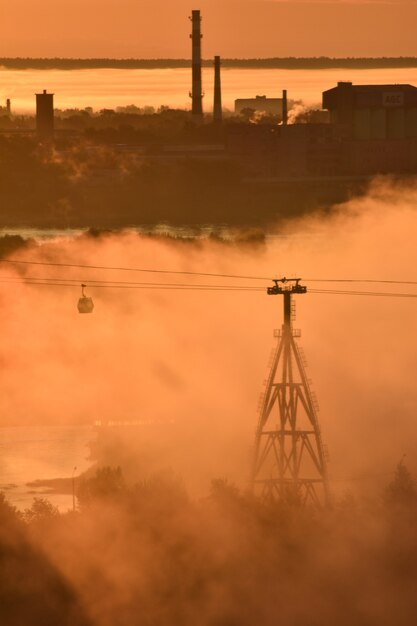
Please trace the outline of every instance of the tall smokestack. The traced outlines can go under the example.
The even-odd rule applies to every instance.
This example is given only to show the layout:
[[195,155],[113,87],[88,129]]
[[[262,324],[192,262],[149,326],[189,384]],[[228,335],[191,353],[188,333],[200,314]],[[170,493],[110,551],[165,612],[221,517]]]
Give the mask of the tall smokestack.
[[45,89],[42,93],[36,95],[36,129],[39,140],[52,140],[54,136],[54,109],[53,100],[54,94],[48,93]]
[[288,109],[287,94],[287,90],[283,90],[282,99],[282,121],[283,125],[287,125],[288,121]]
[[8,98],[7,97],[6,104],[6,108],[7,114],[10,118],[11,114],[11,100]]
[[192,40],[192,91],[190,95],[192,99],[192,115],[198,118],[202,118],[203,113],[202,104],[203,93],[202,88],[201,53],[201,41],[202,37],[201,32],[201,19],[199,10],[193,10],[191,19],[192,23],[192,33],[190,36]]
[[222,123],[222,110],[221,87],[221,63],[220,56],[214,56],[214,95],[213,118],[214,123]]

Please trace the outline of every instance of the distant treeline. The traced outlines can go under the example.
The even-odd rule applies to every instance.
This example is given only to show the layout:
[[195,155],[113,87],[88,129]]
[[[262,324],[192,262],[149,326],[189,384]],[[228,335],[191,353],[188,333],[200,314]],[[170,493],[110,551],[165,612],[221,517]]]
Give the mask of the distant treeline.
[[[302,69],[306,70],[339,68],[358,69],[411,68],[417,67],[417,57],[382,57],[378,58],[354,57],[341,58],[319,57],[289,57],[277,58],[230,59],[222,59],[223,67],[233,68],[276,69]],[[6,58],[0,58],[0,66],[10,69],[60,69],[64,70],[110,68],[121,69],[165,69],[188,68],[192,62],[188,59],[129,59],[85,58],[81,59],[69,58]],[[212,60],[204,60],[203,65],[207,67],[212,65]]]

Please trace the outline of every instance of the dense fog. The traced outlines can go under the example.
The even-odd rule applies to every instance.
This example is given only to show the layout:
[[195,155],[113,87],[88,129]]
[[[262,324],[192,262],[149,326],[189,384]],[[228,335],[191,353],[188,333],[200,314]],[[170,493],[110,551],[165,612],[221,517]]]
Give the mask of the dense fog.
[[[20,601],[2,608],[7,624],[37,624],[62,623],[100,626],[140,624],[228,625],[263,624],[410,624],[415,613],[417,527],[415,412],[415,298],[314,293],[315,289],[412,293],[413,285],[314,282],[320,279],[414,280],[417,191],[377,181],[368,196],[338,207],[327,217],[317,215],[277,226],[266,234],[235,230],[225,237],[179,239],[127,231],[83,234],[41,243],[2,239],[2,258],[31,264],[1,263],[2,296],[0,360],[2,364],[0,412],[3,424],[78,423],[137,421],[136,427],[102,426],[102,443],[92,452],[97,464],[76,482],[76,511],[61,515],[47,501],[37,500],[31,509],[19,514],[1,502],[1,587],[7,581]],[[311,292],[297,297],[297,322],[320,406],[320,422],[329,453],[333,507],[322,511],[259,501],[248,492],[248,478],[257,417],[257,400],[267,373],[268,355],[275,342],[271,331],[282,323],[281,298],[265,295],[271,278],[299,275]],[[217,291],[93,286],[97,280],[204,285],[260,286],[260,291]],[[63,266],[58,264],[210,273],[251,278],[228,278]],[[93,315],[79,315],[76,307],[80,289],[83,281],[96,304]],[[29,610],[35,596],[39,605],[36,611]],[[32,284],[35,278],[57,284]]]

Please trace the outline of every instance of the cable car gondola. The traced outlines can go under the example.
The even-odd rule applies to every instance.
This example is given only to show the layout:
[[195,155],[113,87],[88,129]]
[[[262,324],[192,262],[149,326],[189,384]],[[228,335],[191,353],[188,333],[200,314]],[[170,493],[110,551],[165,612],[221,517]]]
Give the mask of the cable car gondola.
[[78,310],[80,314],[92,313],[94,308],[94,304],[92,298],[85,295],[84,290],[86,286],[87,285],[83,284],[81,285],[82,289],[82,294],[78,301]]

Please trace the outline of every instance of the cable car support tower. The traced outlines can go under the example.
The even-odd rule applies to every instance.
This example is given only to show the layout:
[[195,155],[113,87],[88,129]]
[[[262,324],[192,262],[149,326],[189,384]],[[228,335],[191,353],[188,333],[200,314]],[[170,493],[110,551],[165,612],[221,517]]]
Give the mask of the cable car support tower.
[[284,319],[281,329],[275,332],[278,342],[272,357],[271,369],[267,380],[265,393],[261,401],[261,410],[256,435],[252,475],[252,489],[263,498],[302,505],[325,506],[329,504],[329,493],[327,473],[327,454],[323,445],[317,415],[317,404],[310,387],[305,368],[305,357],[295,340],[302,334],[293,328],[292,322],[294,315],[294,295],[307,293],[307,287],[300,285],[300,279],[274,279],[274,286],[267,289],[268,295],[283,295]]

